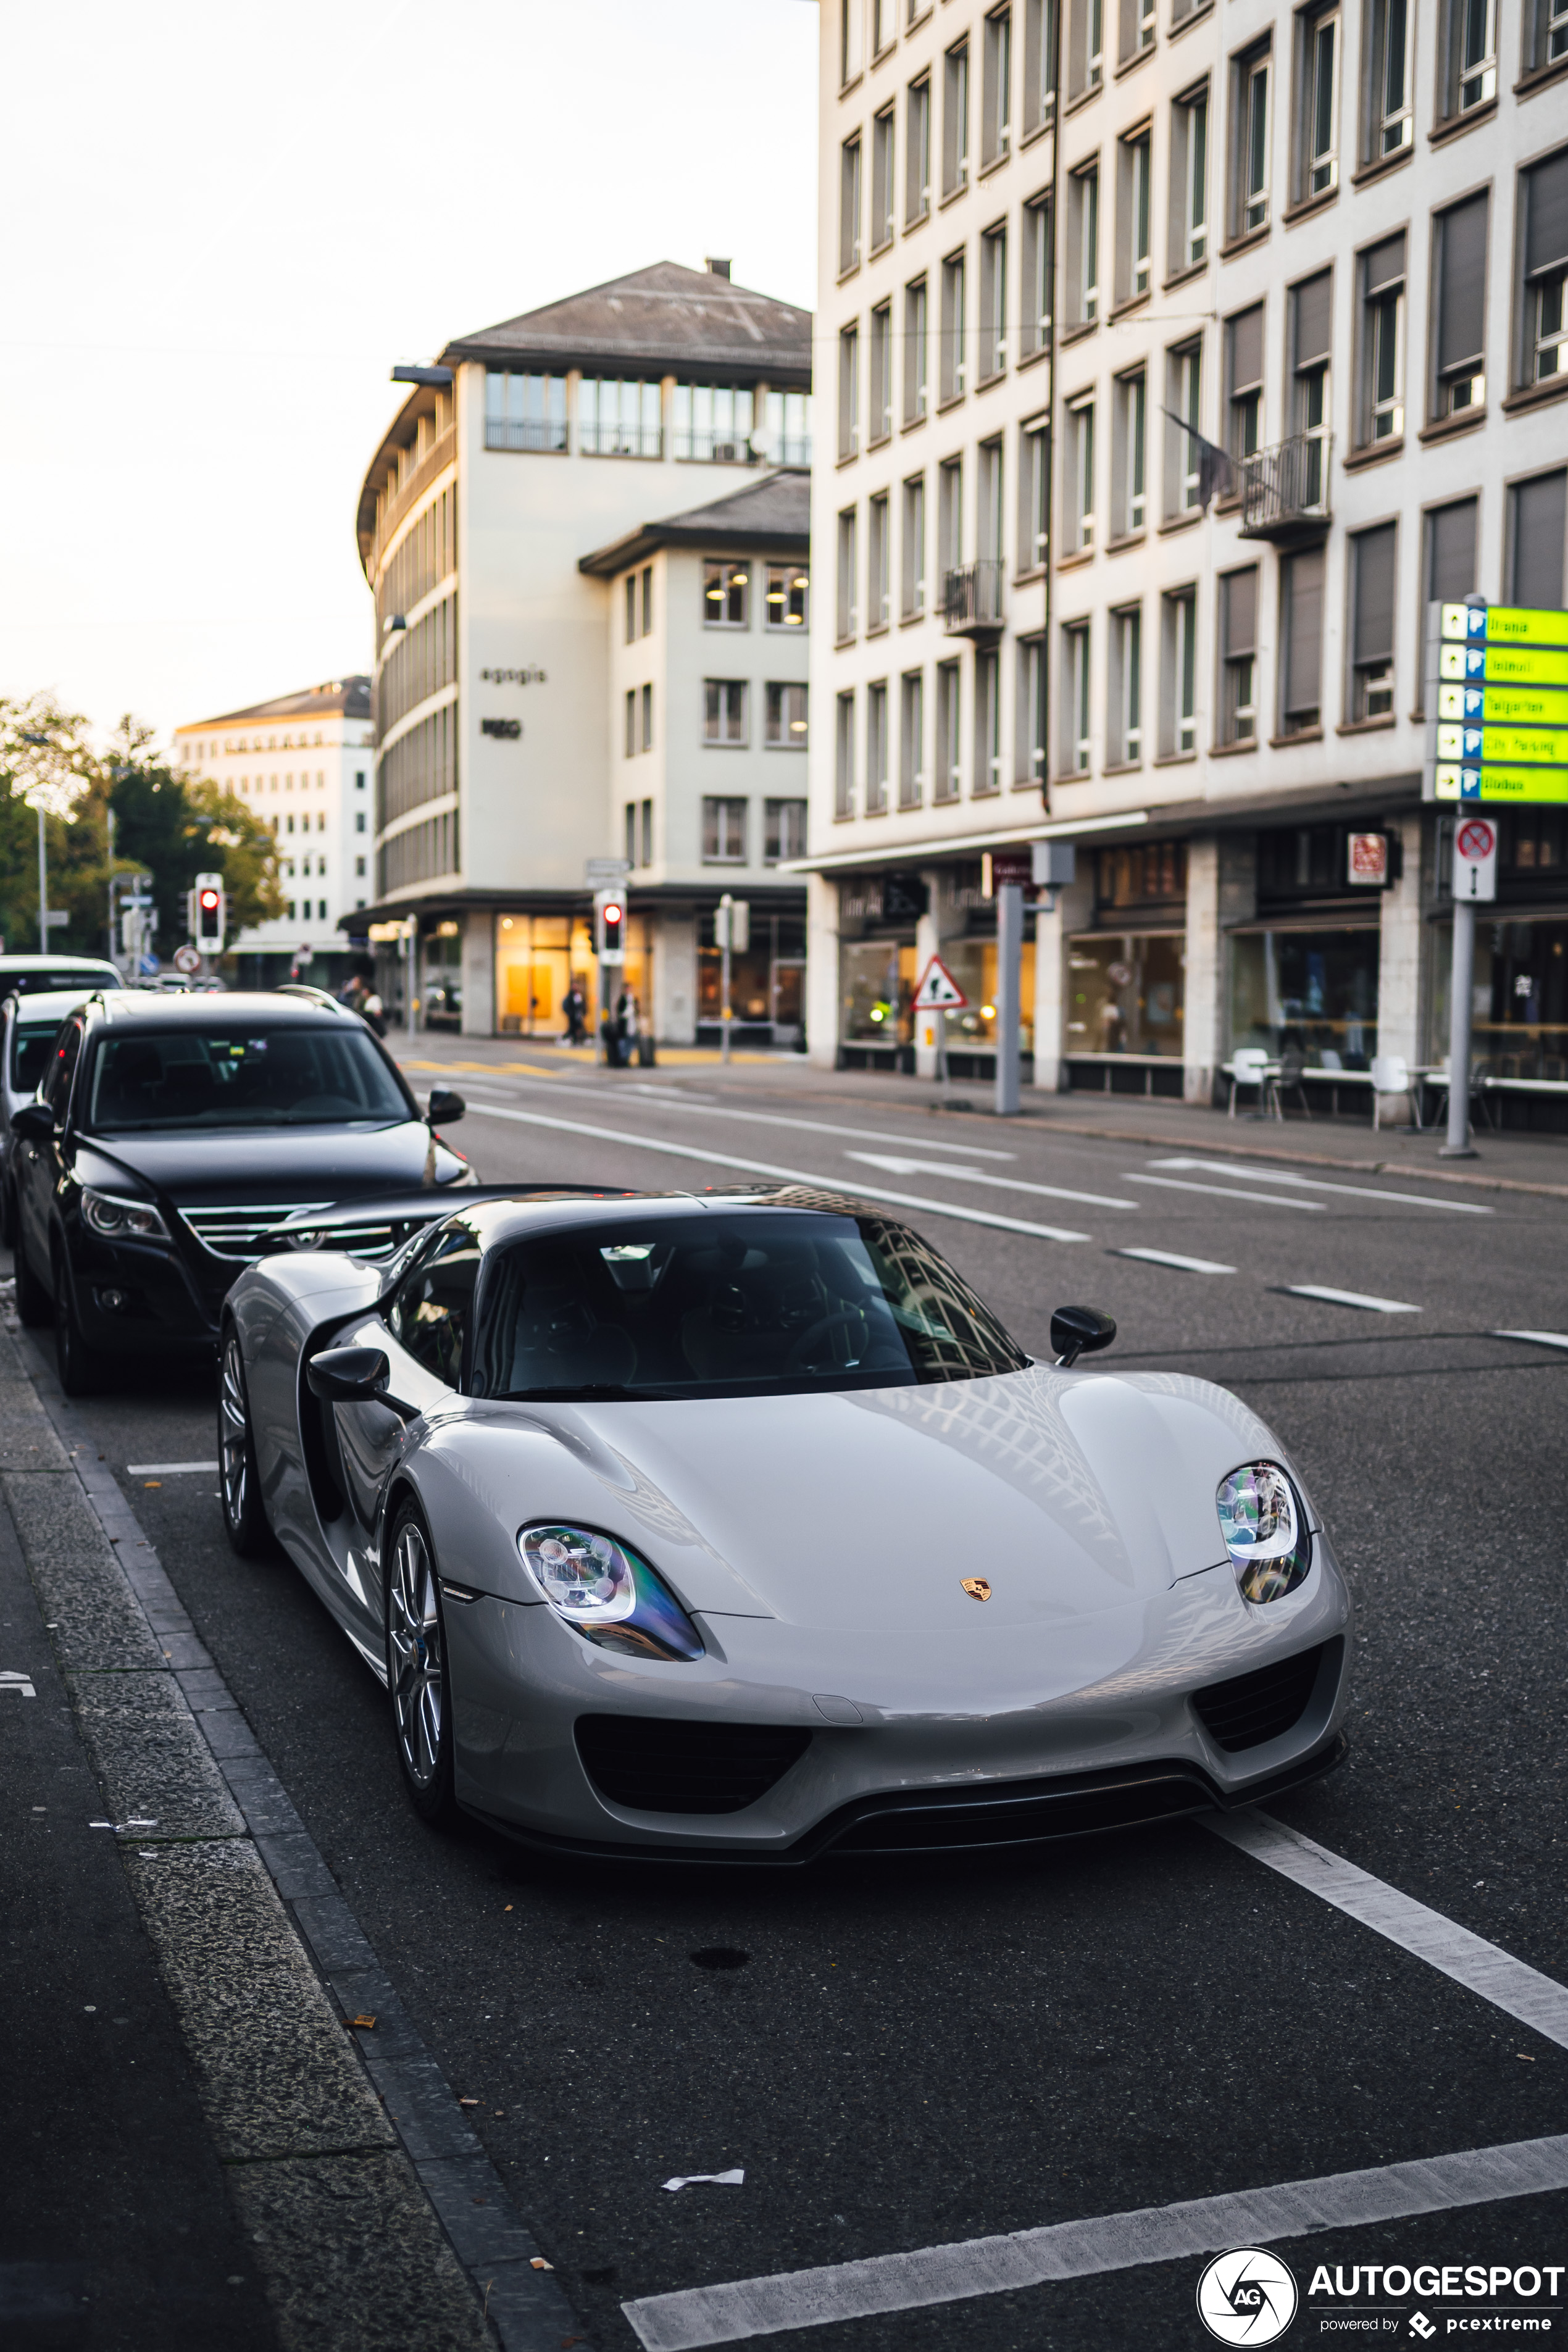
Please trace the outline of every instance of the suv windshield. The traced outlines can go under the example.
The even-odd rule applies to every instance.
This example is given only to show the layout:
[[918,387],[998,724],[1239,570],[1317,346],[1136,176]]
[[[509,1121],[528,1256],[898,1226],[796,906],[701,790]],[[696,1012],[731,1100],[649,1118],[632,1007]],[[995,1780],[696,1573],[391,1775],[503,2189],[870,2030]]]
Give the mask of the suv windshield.
[[165,1129],[257,1129],[302,1125],[389,1124],[416,1116],[368,1034],[345,1024],[327,1026],[175,1028],[107,1037],[99,1045],[89,1094],[88,1131],[102,1134]]
[[486,1272],[471,1384],[474,1394],[517,1400],[688,1398],[909,1385],[1018,1372],[1029,1360],[976,1296],[936,1253],[908,1230],[882,1218],[781,1211],[612,1222],[518,1243],[499,1251]]

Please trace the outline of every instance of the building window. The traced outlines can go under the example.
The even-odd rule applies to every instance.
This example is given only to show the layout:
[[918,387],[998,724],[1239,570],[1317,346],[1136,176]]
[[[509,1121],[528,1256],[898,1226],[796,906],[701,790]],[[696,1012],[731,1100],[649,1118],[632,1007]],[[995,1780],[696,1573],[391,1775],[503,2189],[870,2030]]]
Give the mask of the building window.
[[1206,82],[1172,105],[1172,133],[1169,272],[1173,275],[1200,265],[1207,257],[1206,194],[1208,131],[1208,88]]
[[1167,354],[1167,390],[1165,503],[1167,520],[1197,509],[1202,493],[1200,430],[1202,390],[1202,342],[1196,341],[1174,348]]
[[363,834],[367,830],[365,812],[358,809],[355,813],[355,823],[354,828],[357,834]]
[[765,625],[770,628],[805,628],[808,620],[809,572],[805,566],[798,564],[769,564],[767,576]]
[[1404,372],[1405,238],[1402,232],[1368,249],[1360,257],[1361,394],[1358,421],[1358,443],[1363,446],[1402,436],[1404,429],[1403,375]]
[[1254,455],[1261,445],[1264,329],[1263,305],[1257,304],[1233,317],[1226,322],[1226,451],[1233,458],[1241,459]]
[[806,467],[811,464],[810,395],[803,392],[769,391],[765,399],[763,425],[757,439],[758,453],[774,466]]
[[873,58],[879,58],[896,38],[896,14],[895,0],[873,0],[872,12],[873,42],[872,47]]
[[890,586],[889,502],[887,491],[875,494],[868,503],[868,536],[867,634],[885,630],[889,621]]
[[703,836],[702,860],[704,864],[742,865],[746,862],[747,800],[742,797],[704,797],[702,803]]
[[1286,557],[1280,566],[1281,670],[1280,734],[1286,738],[1319,729],[1321,722],[1321,678],[1324,563],[1323,549],[1320,545]]
[[1069,103],[1103,84],[1103,0],[1068,0],[1068,96]]
[[926,218],[931,209],[931,84],[929,75],[910,85],[906,110],[905,188],[905,226],[911,226]]
[[861,38],[864,0],[839,0],[839,21],[840,86],[846,87],[859,75],[862,69]]
[[924,793],[923,672],[917,670],[903,674],[900,684],[900,807],[906,810],[921,807]]
[[704,744],[742,748],[748,740],[747,710],[747,688],[745,681],[708,678],[704,682]]
[[636,688],[626,690],[625,698],[624,730],[624,755],[628,758],[635,756],[637,750],[638,729],[637,722],[637,697]]
[[837,519],[836,636],[837,642],[844,643],[854,637],[858,629],[857,518],[855,509],[840,511]]
[[1026,423],[1021,430],[1019,447],[1020,514],[1018,566],[1021,572],[1043,569],[1048,559],[1050,437],[1047,419],[1040,418]]
[[1561,611],[1564,604],[1564,533],[1568,514],[1568,473],[1559,470],[1514,485],[1510,492],[1507,575],[1509,602],[1522,607]]
[[1000,654],[994,647],[977,650],[974,662],[975,763],[973,796],[989,796],[1002,790],[1002,741]]
[[[1429,511],[1425,520],[1424,596],[1418,620],[1423,640],[1426,627],[1426,604],[1431,602],[1462,603],[1477,589],[1478,569],[1476,562],[1479,501],[1471,497]],[[1426,662],[1424,643],[1415,675],[1420,676]]]
[[566,376],[489,371],[486,381],[485,447],[496,450],[564,452],[567,446]]
[[805,683],[769,683],[765,687],[765,747],[805,751],[808,746],[808,688]]
[[944,403],[961,396],[967,388],[966,319],[966,261],[963,249],[943,259],[941,271],[942,289],[940,399]]
[[1568,0],[1526,0],[1526,11],[1530,30],[1526,48],[1527,70],[1542,70],[1568,58]]
[[676,458],[742,464],[752,457],[751,437],[753,425],[753,394],[748,387],[677,383],[674,389],[674,444]]
[[1363,20],[1365,112],[1363,135],[1363,162],[1374,162],[1394,154],[1411,144],[1413,136],[1408,18],[1411,0],[1371,0]]
[[1395,526],[1391,523],[1352,536],[1350,541],[1352,597],[1352,719],[1355,721],[1393,717],[1394,709],[1394,645],[1396,536]]
[[867,816],[886,813],[888,780],[888,689],[886,681],[877,681],[868,687],[866,806]]
[[1430,413],[1435,419],[1460,415],[1485,404],[1484,327],[1489,232],[1489,197],[1484,192],[1436,216],[1434,224],[1435,254],[1432,382],[1429,386]]
[[962,458],[955,457],[943,461],[938,471],[938,572],[941,579],[963,564],[963,481]]
[[658,457],[662,453],[659,383],[582,377],[577,391],[577,446],[583,454],[614,457]]
[[1098,260],[1099,257],[1099,174],[1096,166],[1071,174],[1068,184],[1068,285],[1067,289],[1069,318],[1077,326],[1093,323],[1099,317]]
[[1001,224],[981,236],[980,322],[979,375],[982,381],[991,381],[1005,372],[1007,359],[1007,237],[1005,226]]
[[838,340],[838,431],[837,454],[841,461],[854,457],[858,452],[859,361],[859,336],[858,324],[841,330]]
[[936,777],[933,799],[945,803],[959,799],[962,788],[961,688],[960,667],[956,661],[939,663],[936,672]]
[[1130,764],[1141,761],[1142,751],[1142,607],[1136,604],[1110,614],[1111,676],[1110,681],[1110,724],[1107,730],[1110,759],[1114,763]]
[[[1004,499],[1004,457],[1002,438],[998,436],[980,444],[977,452],[976,558],[994,566],[991,577],[999,584],[1005,541]],[[993,608],[999,613],[999,604]]]
[[1151,138],[1148,130],[1118,142],[1118,164],[1120,222],[1117,259],[1117,299],[1120,303],[1138,299],[1148,293],[1150,285],[1151,191]]
[[855,790],[854,747],[855,725],[855,696],[852,690],[839,693],[836,699],[835,740],[835,817],[840,819],[853,818]]
[[1019,783],[1042,783],[1046,781],[1048,710],[1046,638],[1040,635],[1021,639],[1018,646],[1017,718],[1018,743],[1017,772]]
[[633,572],[626,575],[624,585],[625,596],[625,642],[628,644],[635,642],[637,635],[637,574]]
[[773,799],[764,802],[764,865],[771,866],[805,856],[807,803],[804,798]]
[[1023,134],[1026,140],[1053,120],[1055,105],[1056,24],[1057,0],[1024,0],[1024,53]]
[[1307,441],[1306,460],[1301,478],[1301,502],[1309,510],[1321,508],[1326,501],[1329,423],[1329,381],[1331,328],[1332,273],[1325,269],[1289,290],[1289,323],[1291,362],[1291,431]]
[[1090,627],[1087,621],[1066,625],[1062,631],[1064,730],[1063,767],[1068,772],[1087,773],[1090,765],[1091,750],[1089,687],[1090,683]]
[[907,618],[920,614],[925,610],[926,592],[925,572],[926,546],[925,482],[923,474],[908,478],[902,486],[901,549],[901,616]]
[[1256,737],[1256,630],[1258,569],[1251,567],[1223,576],[1219,581],[1220,639],[1222,653],[1222,742],[1229,743],[1254,740]]
[[363,854],[355,857],[355,871],[356,878],[363,878],[366,875],[366,858]]
[[645,868],[654,864],[654,803],[651,798],[645,798],[641,803],[641,845],[640,863]]
[[1052,281],[1054,260],[1050,199],[1047,194],[1025,205],[1022,216],[1023,242],[1020,324],[1020,357],[1029,356],[1049,349],[1052,321]]
[[1154,0],[1119,0],[1119,65],[1123,68],[1153,47],[1156,28]]
[[1267,43],[1244,54],[1233,66],[1233,120],[1231,235],[1235,237],[1247,236],[1268,226],[1269,215],[1269,114],[1271,57]]
[[861,142],[858,134],[842,144],[840,168],[839,273],[841,277],[858,268],[860,260],[861,216]]
[[1069,551],[1090,549],[1095,543],[1095,424],[1093,399],[1080,399],[1068,407],[1066,416],[1068,487],[1068,536]]
[[1116,508],[1111,523],[1113,535],[1122,537],[1144,530],[1146,517],[1146,377],[1142,369],[1118,381],[1115,387],[1116,475]]
[[703,623],[706,627],[748,628],[750,572],[748,564],[709,559],[703,564]]
[[870,250],[878,253],[892,241],[895,228],[895,110],[890,104],[875,117],[872,125],[872,161]]
[[1300,202],[1333,191],[1338,185],[1338,75],[1341,22],[1337,0],[1301,11],[1297,17],[1296,76],[1297,79],[1295,197]]
[[652,564],[643,566],[641,576],[641,632],[644,636],[651,635],[654,627],[654,572]]
[[1564,289],[1568,276],[1568,151],[1562,151],[1521,175],[1520,199],[1523,213],[1523,282],[1519,310],[1522,316],[1522,363],[1516,372],[1521,384],[1548,381],[1568,372],[1568,316],[1565,312]]
[[1162,665],[1161,753],[1167,757],[1190,755],[1195,749],[1196,625],[1197,603],[1195,589],[1189,587],[1166,593],[1162,599]]
[[943,76],[942,192],[946,198],[967,185],[969,166],[969,57],[967,42],[961,42],[945,53]]
[[1497,0],[1442,0],[1444,56],[1443,69],[1444,116],[1451,120],[1494,100],[1497,93]]
[[928,299],[926,280],[922,278],[906,287],[905,300],[903,416],[906,425],[924,417],[928,410]]
[[868,362],[869,410],[868,430],[868,446],[876,446],[890,436],[892,423],[892,352],[891,302],[879,305],[870,312]]
[[634,802],[627,802],[624,807],[624,856],[628,867],[636,864],[637,803]]
[[1011,102],[1012,24],[1010,8],[1005,6],[994,10],[985,17],[984,31],[982,152],[983,165],[990,165],[1005,158],[1011,152],[1012,129]]

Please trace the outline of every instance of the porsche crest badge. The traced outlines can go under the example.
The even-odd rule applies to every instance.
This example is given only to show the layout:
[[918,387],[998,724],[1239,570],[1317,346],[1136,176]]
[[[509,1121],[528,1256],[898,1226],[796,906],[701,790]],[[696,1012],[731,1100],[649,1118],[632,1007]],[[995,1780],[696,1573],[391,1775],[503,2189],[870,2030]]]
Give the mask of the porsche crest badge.
[[967,1577],[961,1580],[962,1589],[971,1597],[980,1601],[987,1601],[992,1596],[992,1586],[986,1579],[979,1577]]

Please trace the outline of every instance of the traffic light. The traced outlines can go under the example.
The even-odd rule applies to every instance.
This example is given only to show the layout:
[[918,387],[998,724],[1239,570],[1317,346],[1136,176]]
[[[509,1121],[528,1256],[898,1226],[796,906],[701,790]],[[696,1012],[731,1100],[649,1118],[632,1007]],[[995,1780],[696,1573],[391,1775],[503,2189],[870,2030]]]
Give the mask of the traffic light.
[[193,941],[205,953],[221,953],[225,941],[226,909],[222,874],[197,875],[193,897],[194,911]]
[[624,961],[625,915],[625,896],[617,890],[605,889],[595,893],[595,903],[596,952],[602,961]]

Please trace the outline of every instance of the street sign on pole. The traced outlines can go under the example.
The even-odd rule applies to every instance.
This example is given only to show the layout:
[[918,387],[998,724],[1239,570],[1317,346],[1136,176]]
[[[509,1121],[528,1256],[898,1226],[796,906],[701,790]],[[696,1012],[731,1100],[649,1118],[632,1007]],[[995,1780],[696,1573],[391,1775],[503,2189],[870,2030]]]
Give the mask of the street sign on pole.
[[1426,700],[1429,712],[1424,797],[1439,802],[1526,804],[1568,803],[1568,611],[1489,605],[1478,596],[1462,604],[1431,603],[1427,609]]
[[1499,828],[1496,823],[1480,816],[1468,816],[1457,821],[1454,841],[1453,896],[1457,903],[1496,900],[1497,871]]
[[913,1010],[920,1011],[943,1012],[966,1008],[969,1002],[940,958],[933,955],[929,961],[913,1001]]
[[177,971],[188,975],[195,973],[200,968],[202,959],[199,951],[191,944],[182,944],[174,952],[172,960]]

